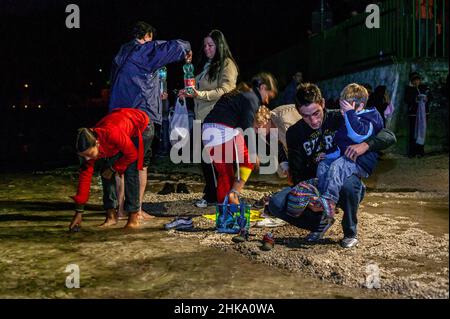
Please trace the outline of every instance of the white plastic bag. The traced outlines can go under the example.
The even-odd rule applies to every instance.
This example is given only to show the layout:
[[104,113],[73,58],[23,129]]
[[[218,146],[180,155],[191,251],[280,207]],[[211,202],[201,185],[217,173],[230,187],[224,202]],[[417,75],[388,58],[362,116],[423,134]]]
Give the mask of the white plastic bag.
[[186,102],[184,97],[181,102],[179,97],[176,102],[174,112],[169,116],[170,128],[170,140],[172,145],[177,144],[180,148],[184,146],[188,141],[189,129],[189,117]]

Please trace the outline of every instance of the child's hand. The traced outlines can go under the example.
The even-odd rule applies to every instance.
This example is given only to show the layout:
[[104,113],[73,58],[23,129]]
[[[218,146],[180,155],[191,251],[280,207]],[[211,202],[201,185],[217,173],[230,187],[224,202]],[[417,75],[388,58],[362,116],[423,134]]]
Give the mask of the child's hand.
[[341,113],[346,113],[347,111],[354,110],[355,108],[355,103],[354,101],[351,105],[348,101],[344,100],[340,100],[339,105],[340,103],[340,107]]
[[316,158],[316,162],[318,163],[323,160],[325,159],[326,154],[322,152],[323,153],[319,153]]

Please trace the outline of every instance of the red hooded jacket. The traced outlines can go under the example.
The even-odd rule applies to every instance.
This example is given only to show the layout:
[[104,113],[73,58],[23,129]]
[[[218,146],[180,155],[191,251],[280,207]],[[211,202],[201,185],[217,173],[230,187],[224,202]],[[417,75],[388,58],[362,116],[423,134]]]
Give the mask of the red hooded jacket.
[[[123,174],[129,165],[138,160],[138,169],[142,170],[143,166],[144,148],[142,138],[142,132],[145,130],[149,123],[148,115],[144,112],[136,109],[126,108],[121,108],[113,111],[98,122],[93,129],[97,137],[99,144],[99,155],[97,159],[113,157],[120,152],[123,154],[119,159],[115,161],[112,167],[119,175]],[[81,205],[85,204],[88,200],[90,191],[91,181],[94,171],[94,166],[96,159],[88,160],[82,167],[81,166],[77,193],[73,198],[76,204]],[[139,146],[138,151],[130,138],[139,137]]]

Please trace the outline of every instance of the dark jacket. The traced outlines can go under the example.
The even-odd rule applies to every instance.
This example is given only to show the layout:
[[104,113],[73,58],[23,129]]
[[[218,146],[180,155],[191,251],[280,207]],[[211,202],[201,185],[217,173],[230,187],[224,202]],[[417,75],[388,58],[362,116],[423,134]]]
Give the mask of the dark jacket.
[[426,113],[429,113],[429,102],[431,101],[432,97],[430,93],[430,89],[425,85],[419,85],[419,88],[409,85],[405,88],[404,100],[408,107],[408,115],[413,115],[413,116],[417,115],[418,104],[417,99],[417,98],[419,94],[423,94],[427,95],[428,99],[427,103],[425,104],[426,108]]
[[[320,130],[314,130],[302,119],[288,129],[287,134],[288,157],[290,173],[294,184],[316,177],[317,171],[317,164],[316,159],[319,153],[331,153],[337,150],[335,139],[336,132],[344,120],[343,116],[337,111],[325,110],[324,119],[322,126]],[[383,129],[377,135],[373,135],[365,141],[369,146],[369,152],[375,152],[380,151],[394,144],[396,141],[395,135],[387,129]]]
[[282,100],[281,98],[280,105],[292,104],[295,104],[295,98],[297,90],[297,88],[299,84],[297,81],[294,80],[293,79],[285,89],[283,93]]
[[216,123],[223,124],[229,127],[236,128],[240,128],[245,131],[248,128],[253,128],[255,115],[258,109],[262,104],[260,93],[255,89],[250,90],[252,91],[235,94],[226,94],[221,97],[214,106],[214,107],[206,117],[203,123]]
[[136,108],[145,111],[149,116],[152,122],[157,124],[161,124],[162,118],[162,102],[160,96],[160,90],[158,73],[158,69],[170,63],[183,60],[186,53],[191,50],[190,43],[182,40],[160,41],[152,41],[142,44],[134,40],[123,45],[114,60],[111,75],[111,94],[109,106],[110,111],[116,108]]
[[[357,112],[352,110],[345,113],[344,118],[344,123],[342,123],[336,134],[335,139],[337,145],[340,151],[340,156],[344,155],[345,151],[348,146],[364,142],[372,136],[378,134],[380,130],[384,128],[383,119],[379,113],[374,107]],[[370,175],[373,171],[378,161],[378,154],[375,152],[366,152],[366,153],[358,157],[356,162]]]

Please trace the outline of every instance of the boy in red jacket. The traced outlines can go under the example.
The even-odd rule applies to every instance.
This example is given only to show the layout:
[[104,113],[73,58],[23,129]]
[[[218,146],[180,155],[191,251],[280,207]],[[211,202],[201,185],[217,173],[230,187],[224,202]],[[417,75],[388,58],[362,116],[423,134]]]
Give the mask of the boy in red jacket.
[[135,228],[139,227],[138,214],[140,209],[139,194],[139,176],[138,171],[143,169],[144,154],[150,143],[146,143],[149,120],[148,116],[145,112],[135,109],[124,108],[115,110],[106,116],[91,129],[85,128],[79,129],[76,144],[77,153],[83,160],[80,172],[77,194],[73,196],[76,206],[76,212],[68,229],[76,231],[80,226],[84,209],[84,204],[88,201],[92,177],[94,172],[94,166],[97,160],[101,160],[101,174],[103,189],[103,204],[107,214],[105,222],[100,227],[107,227],[117,223],[117,212],[118,204],[114,174],[124,175],[125,181],[125,197],[124,210],[129,213],[128,221],[125,228]]

